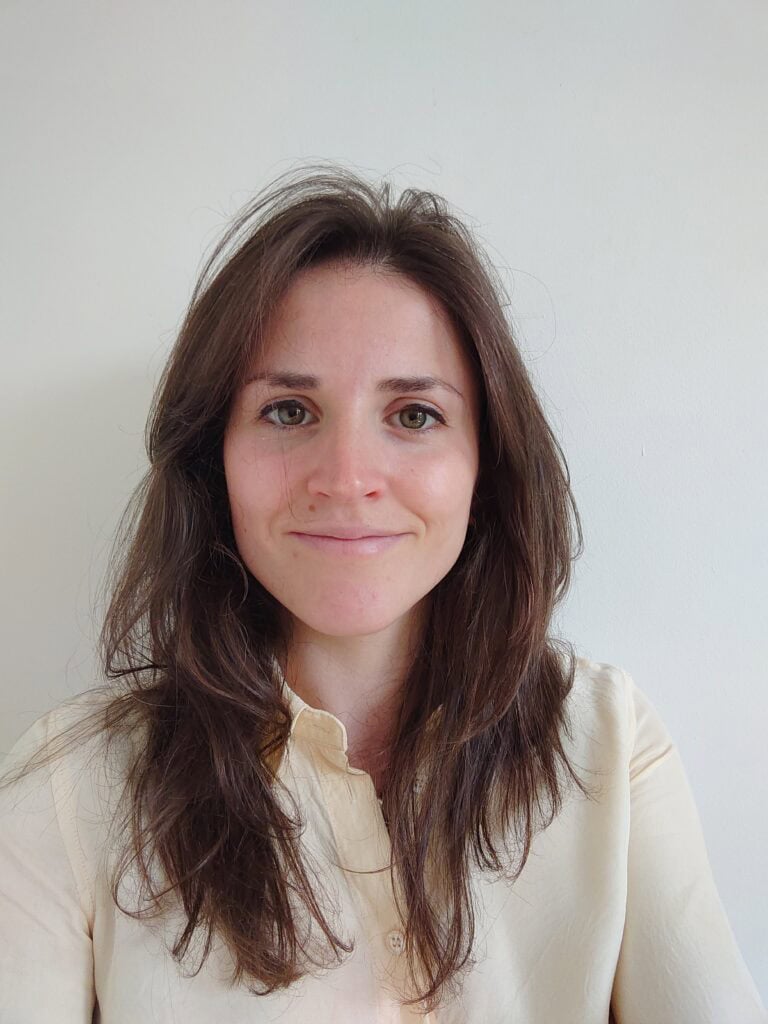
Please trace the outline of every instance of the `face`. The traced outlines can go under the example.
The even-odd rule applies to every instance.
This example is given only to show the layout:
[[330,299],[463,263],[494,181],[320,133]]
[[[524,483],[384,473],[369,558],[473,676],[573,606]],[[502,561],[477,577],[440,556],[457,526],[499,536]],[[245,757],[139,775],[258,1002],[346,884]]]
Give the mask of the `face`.
[[335,265],[305,269],[295,278],[273,317],[259,361],[234,399],[224,438],[223,459],[236,543],[246,567],[292,616],[294,627],[336,637],[369,635],[401,625],[421,608],[428,594],[453,566],[463,546],[478,468],[478,398],[470,364],[453,328],[433,298],[406,278],[368,269]]

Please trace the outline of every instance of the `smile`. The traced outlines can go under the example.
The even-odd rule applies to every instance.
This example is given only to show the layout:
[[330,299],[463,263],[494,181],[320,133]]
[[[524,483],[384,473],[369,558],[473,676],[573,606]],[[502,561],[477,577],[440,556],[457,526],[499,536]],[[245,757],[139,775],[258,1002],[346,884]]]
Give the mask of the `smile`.
[[364,537],[353,539],[347,539],[298,533],[291,533],[290,536],[309,546],[322,551],[343,556],[375,555],[390,549],[408,535],[402,534]]

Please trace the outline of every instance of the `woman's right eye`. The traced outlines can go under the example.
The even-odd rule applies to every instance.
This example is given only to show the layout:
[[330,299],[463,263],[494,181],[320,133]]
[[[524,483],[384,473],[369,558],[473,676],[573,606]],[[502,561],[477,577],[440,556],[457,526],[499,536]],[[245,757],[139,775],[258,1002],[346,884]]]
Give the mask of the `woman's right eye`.
[[[303,414],[308,412],[305,406],[297,400],[290,399],[272,402],[262,409],[259,415],[259,420],[266,420],[275,426],[284,429],[288,429],[305,425],[302,421]],[[277,421],[271,417],[272,412],[277,413]],[[285,412],[285,416],[281,415]]]

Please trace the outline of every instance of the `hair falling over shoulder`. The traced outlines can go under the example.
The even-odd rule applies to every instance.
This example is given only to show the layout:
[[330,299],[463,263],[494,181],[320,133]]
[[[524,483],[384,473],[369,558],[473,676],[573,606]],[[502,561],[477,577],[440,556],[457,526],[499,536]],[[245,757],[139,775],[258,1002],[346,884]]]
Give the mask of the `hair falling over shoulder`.
[[[548,635],[554,609],[569,589],[572,561],[581,554],[582,533],[563,453],[545,417],[504,314],[504,287],[478,243],[439,195],[410,188],[394,196],[390,184],[372,185],[344,168],[318,165],[279,177],[239,214],[204,266],[157,390],[147,428],[149,467],[122,520],[113,547],[100,649],[111,698],[77,729],[113,734],[141,725],[146,735],[126,778],[126,850],[112,881],[115,903],[121,876],[131,862],[138,866],[146,908],[120,907],[135,917],[160,912],[168,892],[180,902],[187,922],[171,951],[180,963],[204,938],[198,972],[217,937],[231,951],[234,979],[261,995],[289,985],[313,968],[334,966],[354,948],[349,938],[337,934],[326,912],[321,882],[303,854],[301,809],[278,799],[273,765],[290,732],[290,714],[275,676],[273,659],[285,646],[278,603],[245,568],[233,539],[221,451],[230,402],[260,346],[270,314],[299,269],[336,260],[406,276],[437,298],[455,323],[476,373],[482,398],[479,472],[472,525],[456,564],[433,591],[423,638],[407,677],[383,796],[412,977],[423,1009],[435,1008],[473,963],[472,871],[503,872],[514,881],[527,860],[532,838],[558,814],[571,783],[589,795],[566,754],[562,737],[570,734],[565,705],[576,671],[572,648]],[[410,784],[418,771],[425,782],[418,797]]]

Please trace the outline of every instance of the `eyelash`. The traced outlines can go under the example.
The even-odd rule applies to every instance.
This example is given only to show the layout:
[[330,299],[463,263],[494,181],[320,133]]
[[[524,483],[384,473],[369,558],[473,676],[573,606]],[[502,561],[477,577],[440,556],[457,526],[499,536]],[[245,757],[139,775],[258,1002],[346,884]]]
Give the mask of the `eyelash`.
[[[286,406],[292,406],[299,407],[307,411],[302,402],[294,399],[284,399],[270,403],[261,410],[258,417],[259,421],[266,420],[273,426],[282,431],[290,431],[303,428],[306,424],[288,425],[277,423],[267,419],[268,414]],[[430,407],[419,404],[412,404],[399,409],[394,415],[407,411],[416,411],[423,412],[435,419],[438,423],[430,427],[424,427],[415,429],[403,428],[410,433],[426,433],[434,429],[436,425],[445,425],[446,420],[440,413]]]

